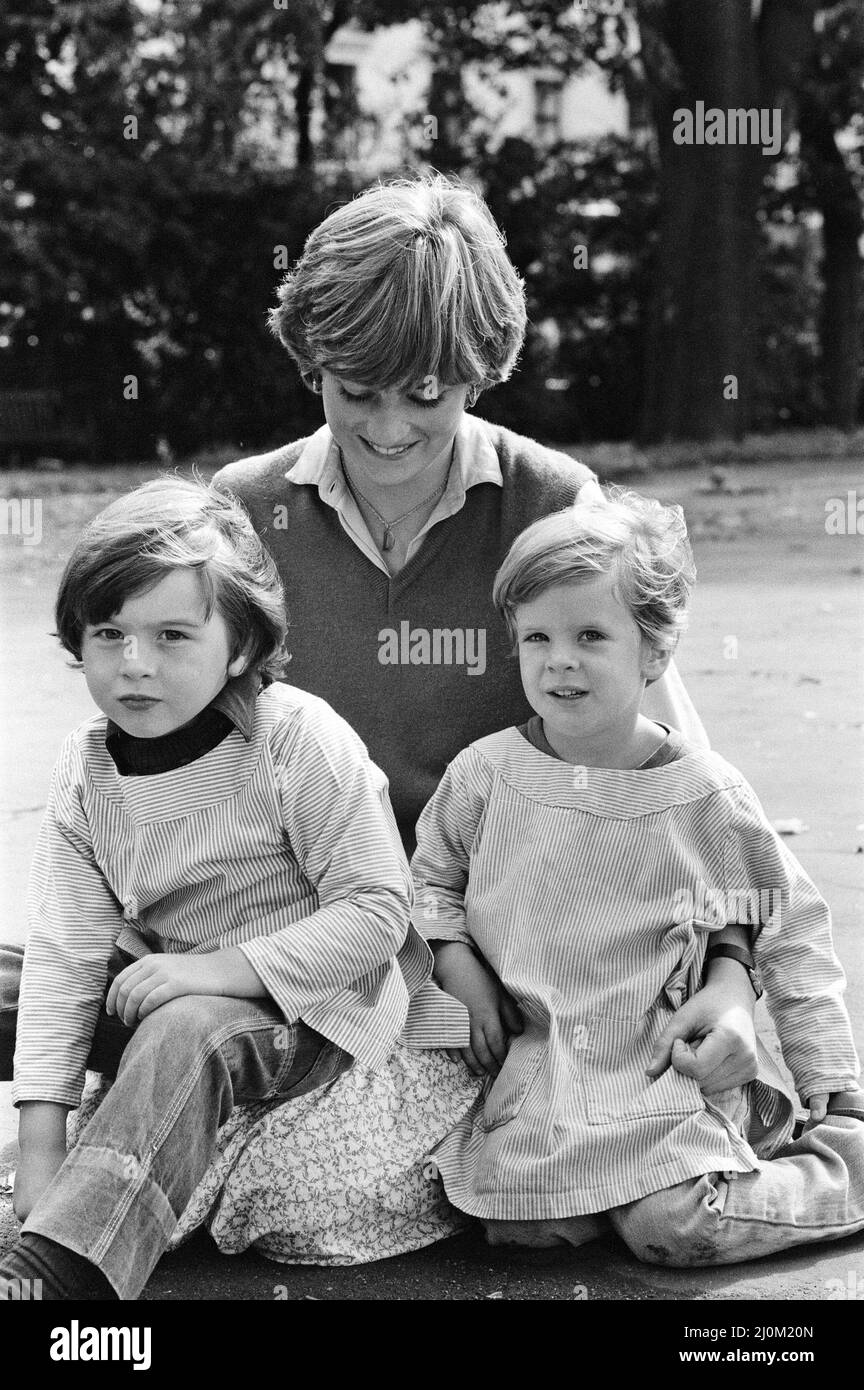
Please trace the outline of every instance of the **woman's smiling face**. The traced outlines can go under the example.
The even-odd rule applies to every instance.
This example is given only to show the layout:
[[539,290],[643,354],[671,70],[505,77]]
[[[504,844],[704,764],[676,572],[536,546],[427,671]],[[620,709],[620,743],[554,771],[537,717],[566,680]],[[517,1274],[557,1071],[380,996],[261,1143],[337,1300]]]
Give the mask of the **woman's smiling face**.
[[394,388],[376,391],[335,375],[325,370],[322,375],[322,399],[327,423],[351,471],[379,487],[402,487],[417,480],[436,463],[448,455],[463,414],[469,387],[465,385],[439,386],[433,377],[424,378],[414,389]]

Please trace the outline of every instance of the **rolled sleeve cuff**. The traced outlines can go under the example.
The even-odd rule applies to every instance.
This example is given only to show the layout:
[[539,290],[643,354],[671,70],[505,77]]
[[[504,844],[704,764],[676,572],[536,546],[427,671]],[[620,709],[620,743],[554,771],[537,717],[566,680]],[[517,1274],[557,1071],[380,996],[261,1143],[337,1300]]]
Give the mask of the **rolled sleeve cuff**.
[[412,997],[401,1039],[408,1047],[421,1048],[447,1047],[462,1048],[470,1045],[470,1020],[467,1008],[459,1001],[444,992],[433,981],[429,981]]
[[449,921],[424,916],[425,909],[418,909],[414,907],[412,914],[412,924],[418,933],[428,942],[442,941],[457,942],[473,946],[473,941],[463,924],[453,920]]
[[289,1024],[293,1024],[298,1021],[304,1008],[311,1007],[314,1002],[311,998],[302,999],[298,991],[292,989],[286,978],[286,972],[282,951],[274,939],[265,937],[246,942],[237,942],[237,947],[245,956],[260,978],[267,991]]
[[859,1084],[859,1077],[853,1072],[842,1074],[835,1074],[827,1078],[819,1077],[813,1080],[807,1079],[796,1085],[801,1100],[805,1103],[814,1095],[858,1090]]
[[84,1087],[84,1079],[78,1084],[73,1082],[63,1083],[54,1078],[51,1082],[32,1077],[16,1077],[13,1082],[11,1098],[13,1105],[18,1106],[25,1103],[51,1103],[65,1106],[71,1109],[77,1109],[80,1105]]

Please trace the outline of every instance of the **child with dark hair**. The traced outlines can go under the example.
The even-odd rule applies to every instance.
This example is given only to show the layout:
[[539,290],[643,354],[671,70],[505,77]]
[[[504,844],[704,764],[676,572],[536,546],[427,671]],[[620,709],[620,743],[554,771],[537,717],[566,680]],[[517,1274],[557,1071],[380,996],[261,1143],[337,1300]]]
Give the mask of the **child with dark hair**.
[[[286,624],[281,583],[242,506],[198,483],[163,478],[114,502],[87,527],[66,566],[55,610],[60,641],[79,662],[100,712],[69,735],[57,761],[32,873],[26,950],[0,949],[0,1078],[10,1080],[16,1020],[13,1101],[21,1109],[14,1209],[25,1224],[17,1245],[0,1260],[0,1281],[41,1280],[43,1298],[134,1298],[144,1286],[212,1156],[218,1130],[238,1102],[275,1102],[321,1089],[358,1061],[374,1071],[389,1057],[406,1015],[410,990],[428,977],[432,956],[410,925],[411,884],[382,775],[351,728],[320,698],[269,678],[281,670]],[[117,1078],[71,1152],[66,1149],[66,1113],[79,1105],[87,1067]]]

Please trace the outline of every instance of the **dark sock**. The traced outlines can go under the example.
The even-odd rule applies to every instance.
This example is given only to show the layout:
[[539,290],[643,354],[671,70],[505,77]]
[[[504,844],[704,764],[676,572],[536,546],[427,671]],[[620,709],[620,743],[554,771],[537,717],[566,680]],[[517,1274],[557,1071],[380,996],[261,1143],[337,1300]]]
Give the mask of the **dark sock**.
[[[34,1299],[36,1289],[40,1292],[42,1301],[83,1301],[116,1300],[117,1296],[109,1282],[94,1264],[70,1249],[37,1233],[23,1232],[15,1246],[0,1258],[0,1279],[5,1281],[6,1298],[11,1297],[17,1281],[29,1280],[30,1298]],[[41,1289],[36,1281],[41,1281]]]

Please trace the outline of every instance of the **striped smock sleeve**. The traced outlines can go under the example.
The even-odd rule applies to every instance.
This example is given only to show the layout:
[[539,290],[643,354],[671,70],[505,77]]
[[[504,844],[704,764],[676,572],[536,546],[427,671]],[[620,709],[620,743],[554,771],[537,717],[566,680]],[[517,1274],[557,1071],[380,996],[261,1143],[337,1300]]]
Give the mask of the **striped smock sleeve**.
[[272,735],[271,750],[284,830],[292,854],[317,894],[317,909],[301,919],[287,924],[275,913],[252,923],[256,936],[237,943],[290,1023],[392,961],[400,953],[409,928],[412,897],[410,876],[390,808],[385,775],[369,758],[364,745],[347,723],[322,702],[302,708]]
[[754,945],[754,956],[763,978],[768,1006],[779,1036],[784,1059],[794,1078],[796,1088],[804,1101],[814,1094],[855,1088],[860,1070],[848,1013],[842,997],[847,980],[833,947],[830,910],[807,874],[770,825],[752,789],[746,783],[730,791],[735,808],[724,856],[725,893],[746,895],[751,903],[759,902],[759,916]]
[[77,1107],[84,1084],[86,1062],[106,987],[109,960],[123,921],[122,909],[95,860],[87,817],[81,800],[86,768],[74,734],[64,744],[52,777],[47,807],[40,831],[28,890],[28,932],[19,1003],[13,1091],[13,1102],[47,1101]]
[[[421,814],[416,828],[417,846],[411,864],[415,888],[415,903],[412,915],[413,927],[429,941],[454,941],[473,944],[466,922],[465,897],[472,849],[480,829],[493,778],[492,767],[473,746],[461,752],[448,767],[436,791]],[[467,1047],[470,1042],[470,1020],[466,1007],[430,980],[413,996],[402,1040],[412,1047]]]
[[422,812],[417,825],[417,846],[411,864],[415,887],[414,926],[427,940],[460,941],[470,944],[472,939],[466,925],[465,898],[472,849],[481,826],[494,775],[491,765],[473,745],[460,753],[448,767],[436,791]]

